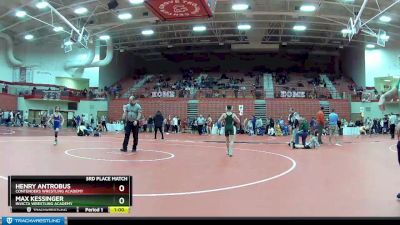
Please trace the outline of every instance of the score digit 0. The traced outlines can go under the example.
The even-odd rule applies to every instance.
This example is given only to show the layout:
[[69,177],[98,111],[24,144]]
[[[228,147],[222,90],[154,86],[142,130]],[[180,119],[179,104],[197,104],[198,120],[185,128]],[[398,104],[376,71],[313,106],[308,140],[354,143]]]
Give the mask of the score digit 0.
[[119,191],[122,192],[124,192],[125,188],[124,185],[120,185],[119,187]]
[[118,201],[119,201],[119,204],[124,205],[125,201],[125,198],[124,197],[120,197]]

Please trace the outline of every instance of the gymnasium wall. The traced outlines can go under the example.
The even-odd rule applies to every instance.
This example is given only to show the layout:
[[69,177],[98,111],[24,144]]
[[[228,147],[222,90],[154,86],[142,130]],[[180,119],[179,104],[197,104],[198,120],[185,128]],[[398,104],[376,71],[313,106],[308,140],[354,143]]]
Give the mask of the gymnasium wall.
[[17,110],[17,97],[14,95],[12,95],[0,93],[0,109],[5,110]]
[[351,113],[361,113],[361,112],[360,108],[363,107],[364,109],[364,113],[365,117],[376,118],[381,118],[386,114],[394,113],[395,114],[400,114],[400,106],[398,102],[394,103],[390,103],[385,105],[385,111],[381,112],[378,106],[378,102],[352,102],[351,105]]
[[[289,113],[289,108],[293,107],[301,115],[309,120],[313,117],[315,117],[320,108],[320,103],[318,100],[306,99],[266,99],[266,114],[268,118],[277,119],[281,117],[286,120]],[[218,119],[219,117],[225,110],[226,105],[233,105],[234,112],[238,113],[238,105],[244,105],[244,112],[243,119],[252,117],[254,114],[254,99],[208,99],[204,98],[199,100],[199,113],[206,117],[210,114],[214,120]],[[157,110],[160,110],[163,114],[165,116],[169,114],[173,115],[177,115],[185,119],[187,118],[187,99],[149,99],[140,99],[140,103],[143,109],[145,116],[154,115]],[[128,99],[117,99],[110,101],[109,107],[109,116],[110,120],[121,120],[123,105],[128,103]],[[349,102],[346,100],[330,100],[331,107],[335,108],[340,117],[349,120],[351,111]]]
[[[169,115],[176,115],[183,119],[187,118],[187,99],[140,99],[139,103],[142,107],[143,111],[143,115],[147,117],[150,116],[154,116],[157,111],[160,110],[165,118]],[[121,120],[122,115],[123,111],[123,105],[128,104],[128,99],[116,99],[109,102],[109,120],[112,121]]]
[[347,121],[350,120],[351,114],[351,105],[349,101],[347,100],[339,100],[331,99],[330,101],[329,99],[331,109],[335,109],[336,112],[339,116],[339,118],[345,118]]
[[[33,76],[32,81],[33,83],[48,84],[57,84],[56,77],[69,77],[90,79],[89,87],[97,87],[99,80],[99,69],[98,67],[82,69],[64,70],[65,63],[69,61],[84,61],[87,57],[88,50],[79,48],[75,48],[69,53],[65,54],[63,49],[60,48],[60,44],[49,44],[43,45],[43,43],[29,42],[16,47],[16,53],[25,64],[29,66],[33,66]],[[99,49],[96,49],[96,55],[95,59],[99,59]]]
[[[6,46],[6,42],[2,39],[0,39],[0,80],[11,82],[13,78],[13,69],[6,56],[6,50],[7,50]],[[19,57],[17,56],[16,56],[17,58]]]
[[309,120],[316,115],[320,108],[319,101],[311,99],[266,99],[267,105],[266,109],[268,118],[272,117],[275,120],[282,117],[286,122],[289,114],[289,109],[292,108],[302,116]]
[[68,104],[67,102],[59,101],[55,101],[35,100],[26,100],[22,97],[18,97],[18,110],[24,111],[25,112],[31,110],[55,110],[53,109],[57,106],[60,106],[60,110],[63,111],[68,111]]
[[108,110],[108,102],[106,101],[80,101],[78,104],[78,110],[75,111],[76,115],[77,114],[83,115],[82,114],[89,116],[91,113],[96,119],[98,111],[99,112],[107,112]]
[[[134,66],[135,64],[135,60],[133,59],[129,59],[127,53],[122,53],[115,51],[114,50],[114,55],[113,59],[110,64],[104,67],[100,67],[99,72],[99,83],[98,88],[102,89],[106,86],[110,86],[125,77],[129,75],[128,71],[128,67],[130,66]],[[102,59],[105,55],[105,51],[102,51]]]
[[222,113],[226,111],[226,106],[230,104],[233,108],[233,112],[237,114],[239,117],[239,108],[238,110],[239,105],[243,105],[244,107],[243,119],[247,118],[251,118],[254,114],[254,100],[252,99],[230,99],[226,98],[228,99],[201,99],[199,105],[199,113],[203,115],[206,119],[210,114],[213,119],[213,121],[214,121],[218,120]]
[[61,111],[69,111],[82,115],[82,114],[87,115],[93,114],[93,116],[97,116],[97,112],[99,111],[104,112],[104,111],[108,111],[108,105],[107,101],[82,101],[78,103],[78,108],[76,111],[72,110],[68,110],[68,103],[63,101],[55,101],[33,100],[26,100],[22,97],[18,97],[18,110],[26,111],[33,110],[54,110],[55,106],[60,106]]
[[400,77],[400,44],[391,42],[389,41],[386,47],[384,48],[377,47],[376,49],[369,49],[365,50],[365,67],[366,75],[365,73],[366,81],[366,86],[374,86],[374,82],[375,82],[374,78],[379,77],[395,76]]
[[57,85],[64,86],[70,88],[79,90],[88,89],[89,87],[89,83],[90,83],[89,79],[76,79],[68,77],[56,77],[56,81]]
[[357,85],[365,87],[366,83],[366,69],[365,52],[364,47],[352,48],[348,47],[350,48],[345,48],[341,53],[341,65],[344,76],[351,78]]

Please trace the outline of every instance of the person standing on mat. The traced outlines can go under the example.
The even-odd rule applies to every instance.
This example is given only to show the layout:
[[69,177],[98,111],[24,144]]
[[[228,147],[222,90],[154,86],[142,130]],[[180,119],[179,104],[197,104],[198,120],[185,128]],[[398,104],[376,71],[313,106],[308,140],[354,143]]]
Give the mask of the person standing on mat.
[[142,110],[141,107],[138,102],[134,96],[129,97],[129,104],[128,104],[124,106],[124,110],[122,118],[125,123],[125,135],[122,149],[120,150],[123,152],[127,152],[127,148],[129,140],[130,134],[132,131],[133,137],[133,142],[132,152],[136,153],[137,149],[138,141],[139,125],[139,121],[141,118],[141,114]]
[[[398,123],[396,128],[396,132],[398,140],[397,145],[398,160],[399,166],[400,164],[400,123]],[[400,193],[397,194],[397,199],[400,200]]]
[[203,134],[203,129],[206,121],[204,117],[202,116],[204,115],[200,115],[197,119],[198,132],[200,136],[201,135]]
[[233,147],[234,143],[235,131],[234,123],[240,124],[240,120],[236,115],[236,114],[232,112],[232,106],[228,104],[226,112],[222,114],[218,121],[218,123],[221,123],[223,121],[225,125],[225,133],[227,149],[227,155],[230,157],[234,156],[233,155]]
[[104,114],[101,118],[101,124],[103,133],[105,129],[106,133],[108,130],[107,131],[106,121],[106,117]]
[[389,118],[390,129],[391,139],[394,139],[395,129],[395,128],[397,121],[397,116],[392,113],[391,114]]
[[163,128],[162,130],[163,126],[164,118],[161,112],[159,111],[157,111],[154,117],[154,125],[155,127],[154,132],[155,134],[154,139],[157,139],[157,131],[159,130],[162,136],[162,139],[164,139],[163,132]]
[[331,145],[332,143],[332,141],[331,140],[333,135],[335,138],[336,144],[334,145],[341,146],[338,141],[338,122],[339,118],[337,114],[335,113],[335,109],[332,109],[332,111],[329,115],[329,141]]
[[318,136],[318,140],[319,144],[323,144],[322,139],[322,132],[325,125],[325,121],[324,114],[323,109],[324,111],[324,107],[321,107],[317,114],[317,126]]
[[58,141],[58,134],[60,129],[63,125],[64,121],[64,117],[62,115],[59,111],[60,111],[60,107],[58,106],[55,107],[55,112],[52,114],[47,122],[47,124],[50,124],[50,121],[53,120],[53,126],[55,134],[55,138],[54,145],[57,145]]
[[[400,95],[399,93],[400,89],[400,79],[397,84],[389,91],[382,95],[379,102],[378,103],[379,108],[383,111],[385,110],[385,104],[387,101],[396,97],[398,98]],[[400,163],[400,124],[397,124],[396,131],[398,139],[397,145],[398,159],[399,165]],[[397,199],[400,200],[400,193],[397,194]],[[389,117],[389,121],[390,123],[390,119]]]

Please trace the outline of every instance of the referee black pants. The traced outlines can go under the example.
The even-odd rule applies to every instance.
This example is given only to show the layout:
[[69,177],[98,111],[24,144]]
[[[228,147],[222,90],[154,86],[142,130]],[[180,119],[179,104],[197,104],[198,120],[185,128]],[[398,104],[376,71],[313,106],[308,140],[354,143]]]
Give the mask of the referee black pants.
[[155,132],[155,139],[157,139],[157,134],[158,130],[159,130],[162,136],[162,139],[164,139],[162,128],[163,127],[155,127],[154,134]]
[[394,139],[395,129],[395,124],[390,124],[390,130],[391,138]]
[[129,142],[130,135],[131,131],[133,135],[133,146],[132,150],[135,151],[137,151],[136,150],[138,143],[139,123],[135,126],[134,127],[133,122],[127,122],[125,126],[125,135],[123,145],[123,149],[126,150]]

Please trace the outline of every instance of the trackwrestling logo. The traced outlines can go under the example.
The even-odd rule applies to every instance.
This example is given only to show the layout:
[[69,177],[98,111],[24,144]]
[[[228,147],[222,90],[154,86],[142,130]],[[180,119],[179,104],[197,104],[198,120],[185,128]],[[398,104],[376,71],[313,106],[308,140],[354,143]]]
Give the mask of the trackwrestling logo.
[[64,217],[3,217],[2,220],[2,224],[24,225],[37,224],[56,225],[64,225]]

